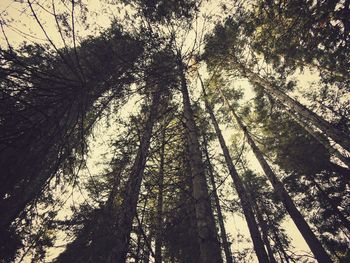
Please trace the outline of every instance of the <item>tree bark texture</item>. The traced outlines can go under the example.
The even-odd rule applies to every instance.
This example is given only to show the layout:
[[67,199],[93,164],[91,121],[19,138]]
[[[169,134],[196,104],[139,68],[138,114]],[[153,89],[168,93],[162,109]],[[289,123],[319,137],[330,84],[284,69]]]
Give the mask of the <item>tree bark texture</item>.
[[208,188],[204,171],[204,165],[202,159],[202,155],[200,150],[198,130],[194,118],[194,114],[191,107],[184,67],[181,60],[179,58],[179,68],[181,80],[181,90],[183,98],[183,109],[184,121],[187,133],[190,164],[192,175],[193,197],[195,201],[195,208],[197,224],[197,231],[199,236],[200,252],[200,262],[205,263],[222,262],[219,242],[217,236],[213,212],[211,206],[211,202],[208,193]]

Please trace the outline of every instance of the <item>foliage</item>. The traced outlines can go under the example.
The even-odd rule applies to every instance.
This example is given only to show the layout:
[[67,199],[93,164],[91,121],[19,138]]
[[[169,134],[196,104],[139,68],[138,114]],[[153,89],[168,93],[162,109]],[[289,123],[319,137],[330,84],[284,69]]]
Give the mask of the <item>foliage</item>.
[[[234,232],[228,224],[233,214],[247,214],[247,206],[252,212],[249,223],[256,221],[257,233],[251,233],[252,240],[261,239],[271,261],[285,262],[308,261],[307,257],[296,250],[289,229],[285,229],[288,206],[280,200],[273,181],[254,159],[250,135],[270,170],[275,172],[320,244],[319,248],[335,262],[346,262],[350,259],[349,150],[346,145],[332,137],[338,130],[344,142],[349,140],[349,20],[349,1],[270,0],[224,1],[170,0],[125,0],[111,3],[117,14],[108,28],[78,38],[78,30],[88,30],[89,5],[83,1],[63,1],[42,4],[30,1],[23,3],[45,37],[45,42],[25,42],[15,47],[6,33],[10,20],[1,18],[0,25],[6,46],[0,48],[0,247],[0,262],[22,261],[45,262],[52,251],[66,236],[63,252],[53,260],[57,262],[114,262],[124,252],[128,262],[150,262],[152,257],[159,262],[220,262],[204,249],[208,241],[224,251],[231,250],[234,261],[251,262],[258,252],[254,242],[238,231]],[[61,45],[55,42],[46,26],[44,17],[38,10],[53,18]],[[97,152],[93,140],[105,141],[107,151],[100,160],[91,160],[90,154]],[[229,150],[222,155],[216,140],[221,131]],[[312,74],[313,82],[302,88],[303,77]],[[213,129],[207,113],[218,120],[219,129]],[[198,83],[208,88],[206,94],[198,92]],[[209,14],[217,3],[221,8],[218,14]],[[98,168],[106,168],[90,172],[90,161]],[[242,119],[243,127],[234,116],[234,109]],[[234,247],[230,240],[243,244],[243,248]],[[238,200],[237,194],[245,196],[247,200]],[[232,166],[227,161],[228,155],[232,155]],[[226,231],[228,243],[220,234]],[[316,123],[325,124],[327,129],[320,128]],[[318,121],[310,123],[309,116]],[[242,187],[236,185],[242,179]]]

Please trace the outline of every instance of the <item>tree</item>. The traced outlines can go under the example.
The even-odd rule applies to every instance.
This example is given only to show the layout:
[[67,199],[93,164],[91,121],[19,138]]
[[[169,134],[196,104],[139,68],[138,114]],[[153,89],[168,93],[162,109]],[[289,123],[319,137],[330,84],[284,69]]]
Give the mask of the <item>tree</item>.
[[305,220],[303,216],[299,211],[290,197],[288,193],[281,182],[276,175],[266,160],[247,129],[247,128],[243,123],[241,119],[237,114],[233,107],[227,99],[220,87],[219,89],[220,94],[225,102],[229,108],[230,112],[244,134],[254,154],[262,168],[265,174],[271,183],[276,193],[284,205],[286,209],[296,225],[309,246],[315,257],[319,262],[331,262],[331,260],[327,253],[322,246],[322,245]]
[[349,49],[346,43],[348,38],[349,24],[345,18],[349,11],[348,2],[333,1],[329,2],[318,1],[314,3],[302,0],[296,3],[291,1],[287,1],[278,4],[270,1],[259,1],[252,13],[248,22],[253,44],[256,49],[265,56],[266,59],[278,65],[281,64],[285,67],[303,67],[307,66],[316,67],[324,77],[329,76],[347,81],[349,80],[349,73],[347,69],[349,64],[348,57]]
[[[4,103],[1,109],[1,161],[0,165],[1,173],[4,183],[1,188],[0,209],[8,212],[0,219],[1,231],[5,231],[16,218],[22,215],[28,205],[33,204],[41,195],[53,178],[60,178],[74,183],[74,169],[83,163],[86,150],[86,138],[90,134],[94,124],[112,100],[122,98],[127,86],[133,82],[133,73],[136,61],[143,50],[142,42],[124,33],[117,26],[98,38],[85,40],[78,51],[80,56],[85,57],[80,61],[87,77],[83,83],[78,79],[74,71],[63,62],[59,55],[51,55],[45,46],[35,45],[24,45],[17,53],[13,50],[0,50],[4,61],[2,69],[4,73],[1,83],[1,91]],[[124,56],[130,58],[129,62],[124,62]]]
[[[322,228],[318,227],[321,234],[321,239],[326,247],[330,247],[322,236],[327,232],[333,233],[335,239],[339,240],[339,244],[330,249],[333,255],[337,255],[336,249],[341,249],[343,242],[341,238],[337,238],[339,231],[347,233],[347,229],[348,219],[346,218],[347,212],[338,210],[348,199],[347,195],[342,191],[346,185],[347,180],[340,179],[342,176],[332,168],[335,164],[330,163],[329,153],[312,137],[306,133],[291,120],[285,120],[281,123],[281,116],[277,118],[278,114],[273,114],[272,118],[268,122],[279,122],[278,130],[276,124],[272,124],[269,129],[273,128],[273,133],[276,137],[274,146],[269,146],[267,151],[272,152],[274,148],[279,152],[274,160],[281,168],[287,171],[290,176],[285,179],[285,185],[290,189],[292,194],[296,190],[310,193],[305,198],[301,207],[306,208],[318,207],[319,211],[325,214],[322,221],[316,220],[317,224],[324,225]],[[325,226],[331,222],[325,219],[337,220],[338,224],[332,224],[331,229]],[[322,188],[317,182],[322,180],[322,185],[326,190],[328,194],[325,194]],[[315,222],[309,212],[308,214],[312,218],[310,222]],[[288,147],[288,155],[286,151],[284,147]],[[301,158],[300,153],[306,154]],[[276,139],[284,137],[282,140]],[[268,141],[263,145],[268,145]],[[306,181],[302,179],[304,176]]]
[[297,101],[293,99],[284,92],[279,89],[274,82],[262,77],[253,71],[250,67],[245,65],[241,60],[240,62],[239,52],[243,52],[241,48],[236,48],[236,44],[240,44],[240,40],[236,40],[237,34],[232,32],[239,27],[239,20],[238,22],[231,18],[226,21],[224,25],[217,25],[214,34],[207,38],[206,50],[204,54],[204,58],[211,68],[221,67],[225,64],[230,70],[236,70],[253,84],[267,94],[273,97],[289,111],[293,112],[301,116],[305,120],[321,130],[325,134],[331,138],[345,149],[350,150],[350,141],[347,134],[342,130],[335,127],[323,118],[319,116]]
[[227,263],[232,263],[233,261],[230,245],[227,234],[225,226],[224,217],[223,215],[219,197],[215,180],[214,169],[213,165],[211,163],[210,156],[208,150],[208,143],[207,138],[206,139],[207,134],[203,135],[203,147],[204,155],[206,159],[207,167],[207,171],[212,189],[211,194],[213,197],[217,215],[217,220],[220,227],[220,235],[223,249],[225,254],[225,258]]
[[269,260],[265,250],[257,224],[252,209],[249,199],[245,191],[244,186],[233,164],[233,162],[218,124],[212,109],[207,100],[206,95],[205,87],[203,82],[199,76],[201,83],[202,89],[204,96],[207,110],[210,116],[212,122],[221,147],[224,154],[225,160],[240,200],[248,226],[253,243],[256,254],[260,262],[268,262]]
[[188,147],[192,177],[193,197],[196,201],[195,205],[196,211],[197,229],[200,241],[201,262],[222,262],[219,244],[217,238],[213,212],[211,206],[204,170],[204,165],[202,159],[202,155],[200,151],[198,129],[195,122],[188,92],[184,68],[181,59],[178,63],[178,68],[181,80],[181,89],[183,100],[184,120],[187,133]]
[[[348,53],[348,1],[286,1],[253,0],[249,1],[143,0],[103,1],[93,5],[84,0],[39,2],[30,0],[12,3],[0,13],[0,101],[0,212],[0,262],[22,261],[45,262],[59,249],[66,248],[53,262],[224,262],[250,262],[256,255],[259,262],[292,262],[313,260],[308,250],[300,254],[285,224],[289,214],[319,262],[348,262],[350,233],[349,178],[350,125]],[[241,225],[229,226],[237,213],[247,221],[250,238],[241,231]],[[19,33],[27,42],[17,45],[11,33]],[[308,73],[312,74],[314,82],[300,87]],[[13,12],[21,13],[18,19],[10,19]],[[22,26],[26,21],[33,21],[34,25]],[[212,76],[204,83],[200,76]],[[101,25],[110,18],[111,25]]]

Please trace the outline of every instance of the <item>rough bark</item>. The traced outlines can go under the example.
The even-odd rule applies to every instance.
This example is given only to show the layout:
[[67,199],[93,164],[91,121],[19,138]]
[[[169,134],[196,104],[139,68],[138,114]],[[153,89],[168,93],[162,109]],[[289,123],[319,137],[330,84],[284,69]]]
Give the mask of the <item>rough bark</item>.
[[269,262],[268,258],[256,221],[251,204],[250,203],[242,181],[237,172],[235,168],[230,154],[223,136],[218,124],[215,116],[212,109],[207,101],[207,97],[205,91],[204,85],[201,78],[200,79],[204,95],[207,110],[210,116],[212,122],[221,147],[223,152],[228,169],[231,176],[237,192],[248,226],[253,243],[256,254],[258,258],[259,262]]
[[220,228],[220,235],[222,243],[222,247],[224,251],[226,260],[227,263],[233,263],[233,260],[229,242],[228,242],[226,230],[223,216],[219,198],[217,193],[217,189],[215,180],[214,176],[214,172],[210,159],[207,147],[207,142],[204,135],[204,151],[208,164],[208,171],[209,177],[212,187],[212,195],[214,199],[214,201],[217,213],[218,221]]
[[197,230],[199,238],[200,252],[200,262],[205,263],[222,262],[219,242],[217,236],[214,218],[209,195],[208,194],[208,188],[204,171],[204,166],[199,145],[198,134],[198,130],[194,118],[194,114],[190,102],[184,68],[181,59],[179,59],[178,63],[181,80],[181,89],[183,100],[183,108],[184,122],[186,129],[188,141],[188,146],[192,179],[193,197],[195,201],[195,209],[197,224]]
[[248,143],[251,147],[265,174],[268,178],[272,185],[276,193],[284,205],[287,211],[295,224],[304,238],[315,257],[319,262],[330,263],[332,262],[329,256],[323,247],[321,243],[313,232],[301,213],[299,211],[283,185],[277,177],[265,159],[262,153],[255,143],[251,136],[246,127],[238,116],[235,112],[233,108],[227,100],[224,94],[221,91],[221,94],[226,102],[230,108],[230,111],[247,138]]
[[249,81],[255,84],[265,92],[276,98],[280,103],[301,116],[308,122],[321,130],[325,134],[348,151],[350,151],[350,139],[349,135],[333,126],[333,125],[307,108],[306,107],[283,92],[277,89],[273,83],[261,77],[256,73],[255,73],[236,60],[235,60],[234,64],[236,69],[243,75],[249,79]]

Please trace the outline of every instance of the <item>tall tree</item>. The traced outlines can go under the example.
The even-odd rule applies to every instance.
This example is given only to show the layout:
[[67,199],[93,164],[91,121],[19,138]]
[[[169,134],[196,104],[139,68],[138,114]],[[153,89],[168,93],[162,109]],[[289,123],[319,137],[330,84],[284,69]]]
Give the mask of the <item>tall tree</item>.
[[219,224],[220,228],[220,235],[223,249],[225,254],[225,258],[227,263],[233,263],[233,260],[230,245],[228,238],[223,215],[217,188],[214,175],[214,169],[210,159],[211,159],[209,154],[208,147],[208,142],[206,138],[206,135],[203,135],[203,141],[204,154],[206,158],[207,166],[208,173],[210,182],[212,187],[212,195],[213,197]]
[[329,256],[318,239],[309,226],[304,217],[299,211],[291,198],[281,182],[276,175],[268,163],[265,159],[261,151],[257,146],[247,128],[243,123],[240,117],[239,117],[229,101],[227,99],[220,87],[219,92],[223,99],[229,108],[230,112],[244,134],[247,139],[248,143],[251,147],[254,154],[262,168],[265,174],[270,181],[276,193],[279,197],[283,203],[286,209],[302,235],[309,246],[315,257],[319,262],[332,262]]
[[161,263],[162,261],[162,242],[163,220],[163,202],[164,180],[164,176],[165,148],[166,140],[165,136],[166,132],[166,127],[162,127],[161,144],[160,156],[158,186],[157,207],[156,231],[155,240],[155,262],[157,263]]
[[[0,191],[1,196],[0,205],[1,209],[8,212],[0,220],[1,228],[6,228],[15,218],[19,216],[28,204],[40,195],[50,179],[56,176],[61,176],[60,170],[70,166],[74,168],[73,162],[79,163],[86,151],[86,139],[94,124],[111,100],[120,97],[127,85],[132,83],[132,73],[134,64],[142,51],[142,43],[123,33],[117,27],[99,38],[84,40],[78,54],[83,57],[85,73],[88,77],[84,83],[80,82],[72,72],[60,59],[58,55],[52,57],[41,45],[23,46],[20,54],[16,54],[13,50],[1,52],[7,62],[3,70],[6,72],[1,88],[5,103],[1,111],[2,120],[1,127],[1,156],[0,168],[4,183]],[[110,59],[99,65],[99,60],[109,56]],[[130,58],[129,63],[124,63],[123,55]],[[133,51],[129,53],[125,47],[131,47]],[[38,63],[46,66],[38,69]],[[108,93],[113,87],[115,92]],[[77,153],[74,157],[73,152]]]
[[[347,184],[347,180],[343,180],[340,171],[335,171],[333,166],[340,167],[332,162],[331,164],[329,153],[321,144],[306,132],[292,120],[281,116],[282,113],[272,112],[272,115],[263,122],[267,121],[268,130],[262,132],[266,138],[260,149],[264,151],[264,155],[276,154],[272,161],[289,174],[284,180],[284,184],[289,190],[290,194],[295,195],[295,191],[306,193],[304,201],[300,203],[299,209],[305,209],[305,216],[309,218],[310,222],[316,224],[322,242],[335,256],[338,252],[334,252],[334,247],[330,248],[328,241],[323,237],[326,232],[332,233],[333,237],[329,236],[330,239],[334,239],[339,240],[338,249],[342,249],[342,240],[337,232],[344,232],[348,223],[346,217],[349,212],[345,209],[348,198],[347,194],[344,190]],[[314,220],[310,209],[317,207],[318,213],[325,213],[322,220]],[[329,194],[325,195],[317,190],[317,186],[312,182],[321,183],[322,187]],[[341,215],[339,215],[339,208],[341,208]],[[332,226],[328,225],[332,219]],[[338,209],[333,205],[337,203]],[[347,234],[347,230],[345,230],[345,237]],[[307,181],[303,181],[303,176]],[[273,142],[274,145],[268,145]],[[334,224],[335,220],[338,223]]]
[[201,85],[205,100],[206,108],[209,114],[215,130],[217,136],[222,150],[223,151],[226,163],[233,181],[240,200],[248,226],[253,243],[256,254],[260,262],[267,262],[269,261],[256,221],[249,199],[245,191],[243,183],[236,170],[233,164],[233,162],[227,146],[213,111],[207,100],[207,96],[203,82],[199,74]]
[[346,132],[333,126],[333,125],[323,118],[319,116],[278,88],[274,82],[262,77],[251,69],[249,65],[245,65],[239,58],[239,52],[243,51],[236,45],[241,44],[237,39],[237,32],[235,32],[239,26],[240,23],[231,18],[226,20],[225,25],[217,25],[212,36],[208,37],[204,57],[211,68],[221,67],[225,64],[230,70],[237,70],[240,74],[248,79],[254,85],[276,99],[280,103],[286,107],[286,109],[299,114],[305,121],[309,122],[335,141],[345,149],[350,150],[350,139]]
[[[163,99],[165,104],[167,102],[166,95],[166,89],[168,89],[168,83],[156,82],[155,86],[148,91],[152,94],[150,110],[137,154],[130,172],[128,180],[125,186],[123,200],[118,209],[118,215],[116,220],[114,241],[111,248],[110,255],[107,259],[108,262],[112,262],[115,260],[124,262],[126,259],[132,227],[132,223],[136,213],[137,203],[141,186],[142,179],[150,144],[153,127],[157,119],[159,108],[159,100]],[[163,58],[163,54],[159,57],[155,56],[155,63],[157,63]],[[150,71],[151,77],[155,77],[156,72],[151,69]],[[164,70],[164,69],[159,69],[157,66],[157,70]]]
[[195,206],[196,211],[197,229],[199,237],[200,251],[200,259],[202,263],[211,262],[222,262],[219,243],[217,237],[213,213],[211,206],[210,198],[208,194],[208,189],[204,171],[204,165],[202,160],[202,156],[199,145],[199,138],[198,129],[195,122],[193,111],[191,107],[188,91],[184,65],[180,54],[178,57],[178,67],[180,78],[181,91],[183,99],[183,108],[184,120],[187,133],[188,145],[192,177],[193,197],[196,201]]

